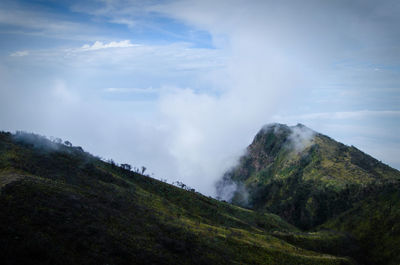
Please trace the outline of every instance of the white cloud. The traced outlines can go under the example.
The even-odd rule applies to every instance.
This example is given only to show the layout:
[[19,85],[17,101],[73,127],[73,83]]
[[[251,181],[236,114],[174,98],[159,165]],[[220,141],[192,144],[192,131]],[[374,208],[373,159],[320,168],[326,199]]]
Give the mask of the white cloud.
[[67,86],[64,80],[55,80],[54,83],[53,87],[52,94],[57,102],[63,101],[62,102],[70,104],[78,104],[80,100],[78,95],[70,90]]
[[[211,32],[217,47],[228,52],[227,67],[216,75],[215,81],[221,90],[217,97],[188,89],[161,97],[162,111],[168,118],[172,138],[170,144],[173,156],[177,159],[178,170],[189,185],[200,187],[202,191],[210,192],[212,181],[220,177],[225,168],[230,165],[250,141],[256,131],[264,124],[273,120],[273,116],[282,111],[290,112],[311,93],[311,89],[327,82],[340,80],[350,86],[356,73],[359,80],[370,73],[359,74],[353,69],[353,75],[343,72],[337,72],[332,66],[339,60],[350,60],[360,63],[370,60],[381,63],[386,61],[379,55],[389,43],[396,43],[397,39],[390,34],[394,32],[383,25],[379,19],[371,20],[367,13],[378,13],[374,3],[368,2],[365,9],[360,9],[358,5],[350,7],[344,2],[325,3],[314,1],[281,3],[273,1],[257,1],[250,4],[246,1],[175,1],[164,5],[159,5],[153,9],[182,20],[188,24]],[[399,117],[397,112],[376,112],[372,111],[344,112],[339,107],[332,117],[332,113],[323,113],[313,114],[291,123],[301,122],[308,124],[307,120],[328,118],[332,119],[361,118],[367,116],[393,115]],[[359,43],[375,48],[375,54],[366,54],[356,48]],[[385,18],[393,23],[398,19],[393,14]],[[365,122],[372,128],[374,123]],[[375,38],[376,34],[381,35],[381,39]],[[380,12],[389,9],[379,8]],[[335,134],[330,130],[329,135]]]
[[119,24],[124,24],[130,27],[134,27],[137,23],[137,18],[142,18],[146,16],[150,10],[150,7],[159,1],[150,0],[146,1],[126,1],[115,0],[111,1],[100,1],[94,5],[90,2],[79,2],[73,5],[71,8],[74,11],[88,14],[99,17],[106,18],[109,22]]
[[[399,114],[394,105],[384,106],[388,111],[375,111],[379,106],[371,105],[355,108],[345,108],[341,102],[345,99],[353,105],[368,101],[371,97],[371,87],[380,92],[382,82],[398,97],[398,73],[394,69],[391,78],[387,78],[385,64],[399,61],[398,44],[398,9],[387,7],[392,2],[358,1],[351,5],[344,1],[206,1],[173,1],[153,7],[154,2],[134,1],[107,1],[98,9],[89,4],[77,10],[97,16],[92,25],[99,21],[130,25],[149,12],[159,12],[155,18],[165,16],[196,30],[200,29],[210,33],[217,49],[201,49],[187,43],[154,44],[152,36],[148,35],[148,43],[131,44],[132,32],[110,37],[110,32],[99,27],[92,31],[91,25],[61,20],[50,14],[18,9],[0,12],[0,23],[40,32],[46,36],[76,38],[80,35],[83,40],[73,46],[64,42],[62,48],[29,50],[29,56],[0,64],[10,77],[0,91],[0,123],[3,129],[22,129],[67,138],[94,153],[138,166],[145,165],[158,176],[181,181],[207,194],[214,194],[213,184],[228,167],[232,165],[262,125],[271,121],[295,124],[300,122],[346,143],[364,147],[365,152],[373,149],[386,150],[397,138]],[[160,97],[146,101],[125,100],[130,97],[146,97],[145,93],[156,93]],[[384,138],[380,145],[371,145],[374,136]],[[356,94],[353,86],[364,87],[365,82],[369,84],[369,90],[358,89]],[[320,87],[333,87],[337,89],[329,94]],[[363,64],[369,64],[368,69],[361,71]],[[324,100],[318,107],[312,103]],[[394,158],[395,148],[389,152]]]
[[295,120],[314,120],[318,119],[327,120],[339,120],[358,119],[386,117],[387,118],[400,118],[400,111],[396,110],[359,110],[357,111],[348,111],[330,112],[314,113],[283,117],[279,115],[274,116],[275,119],[279,120],[283,118]]
[[134,21],[135,20],[124,18],[115,18],[110,20],[111,23],[120,24],[128,26],[130,28],[132,28],[138,24]]
[[39,30],[55,31],[59,30],[68,30],[72,28],[70,27],[78,26],[78,24],[66,21],[51,18],[49,14],[29,10],[17,5],[16,6],[1,8],[3,6],[0,6],[0,23],[3,24],[32,29]]
[[0,2],[0,25],[2,25],[1,33],[5,33],[22,36],[48,37],[46,38],[47,47],[52,44],[52,40],[57,39],[65,41],[68,40],[90,41],[100,39],[99,35],[101,31],[95,24],[84,23],[84,22],[68,18],[68,16],[56,14],[45,9],[33,8],[17,1],[4,0]]
[[100,41],[97,41],[93,44],[92,45],[88,44],[83,45],[79,50],[82,51],[88,51],[105,49],[112,48],[126,48],[130,47],[139,46],[139,45],[130,43],[130,40],[124,40],[122,41],[113,41],[108,43],[104,43]]
[[293,150],[297,153],[301,152],[312,144],[316,132],[307,127],[300,125],[296,126],[292,126],[291,128],[291,132],[288,138],[290,141],[292,145]]
[[155,89],[151,87],[147,88],[119,88],[113,87],[111,88],[105,88],[104,91],[108,93],[129,93],[148,94],[157,93],[160,91],[157,89]]
[[29,52],[25,50],[23,51],[17,51],[10,54],[10,56],[15,57],[21,57],[29,55]]

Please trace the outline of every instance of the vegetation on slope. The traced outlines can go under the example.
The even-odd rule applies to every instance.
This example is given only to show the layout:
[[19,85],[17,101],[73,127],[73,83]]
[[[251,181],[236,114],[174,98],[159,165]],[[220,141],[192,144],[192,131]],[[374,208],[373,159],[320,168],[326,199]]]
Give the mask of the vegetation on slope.
[[[225,174],[217,189],[223,194],[225,187],[235,185],[239,187],[233,195],[232,202],[249,208],[276,213],[289,222],[303,229],[313,229],[325,223],[327,228],[342,231],[357,239],[361,248],[359,251],[352,243],[348,253],[343,248],[332,252],[332,247],[322,247],[323,251],[333,253],[349,254],[366,264],[391,264],[395,262],[398,248],[392,242],[400,241],[400,236],[392,231],[397,231],[393,223],[397,216],[395,213],[385,214],[386,205],[392,205],[391,209],[400,209],[400,199],[394,195],[392,202],[382,195],[394,187],[399,187],[400,172],[378,161],[354,147],[341,144],[326,136],[314,132],[302,125],[290,127],[279,124],[264,127],[256,136],[253,142],[248,148],[247,152],[239,161],[237,166]],[[308,243],[301,236],[291,233],[287,235],[281,233],[276,235],[292,243],[298,242],[304,248]],[[374,229],[374,225],[378,225],[371,216],[380,216],[378,221],[383,223],[378,229]],[[378,202],[374,206],[370,204],[375,198]],[[308,249],[318,250],[315,245]],[[387,250],[381,251],[383,245]],[[380,240],[384,241],[379,248]]]
[[[302,245],[283,238],[282,234],[301,233],[298,229],[284,221],[276,215],[256,212],[212,199],[197,193],[184,190],[129,170],[127,167],[105,162],[68,143],[64,144],[52,142],[32,134],[18,134],[0,133],[0,228],[0,258],[3,264],[353,264],[350,259],[330,255],[306,245]],[[314,235],[305,235],[306,239],[313,242]]]
[[[363,153],[354,147],[349,147],[337,142],[326,136],[315,133],[311,135],[309,139],[292,139],[293,128],[283,125],[277,124],[266,128],[259,132],[250,146],[246,155],[241,158],[238,166],[226,173],[220,185],[220,191],[231,182],[245,186],[245,192],[239,189],[234,195],[232,202],[244,206],[256,209],[261,209],[278,214],[291,223],[302,228],[307,229],[320,225],[330,218],[351,208],[353,204],[370,195],[375,190],[399,181],[400,173],[386,165]],[[309,141],[299,149],[292,147],[298,143],[292,141]],[[294,127],[306,130],[302,124]]]
[[365,264],[384,264],[393,265],[400,264],[400,185],[398,183],[388,186],[386,186],[366,199],[356,204],[353,208],[330,220],[326,223],[322,225],[322,228],[332,229],[349,232],[357,238],[362,249],[368,250],[365,255],[360,255],[359,259]]

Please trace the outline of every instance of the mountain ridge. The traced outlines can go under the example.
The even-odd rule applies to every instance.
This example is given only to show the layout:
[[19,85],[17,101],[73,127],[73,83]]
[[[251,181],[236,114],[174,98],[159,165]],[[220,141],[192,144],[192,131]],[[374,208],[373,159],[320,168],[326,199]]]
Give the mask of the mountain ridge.
[[[237,165],[225,173],[217,187],[218,194],[230,197],[231,203],[259,211],[271,212],[277,214],[290,223],[303,229],[312,230],[323,228],[339,230],[355,235],[363,247],[364,257],[357,258],[366,264],[388,264],[394,260],[400,260],[390,242],[400,244],[400,233],[396,232],[398,228],[393,222],[399,217],[400,201],[399,195],[400,187],[400,172],[364,153],[353,146],[347,146],[334,140],[328,136],[315,132],[301,124],[291,127],[281,124],[271,124],[263,127],[256,135]],[[350,214],[357,211],[360,216],[376,215],[385,225],[385,229],[375,236],[371,236],[373,229],[372,221],[358,218]],[[368,207],[372,198],[379,198],[377,205],[394,205],[389,207],[392,214],[385,214],[381,212],[387,207]],[[389,250],[379,253],[377,247],[382,239],[381,245],[385,245]],[[363,244],[364,239],[370,241],[372,245]],[[340,222],[345,220],[343,216],[347,217],[347,222]],[[374,256],[367,255],[374,252]],[[392,235],[392,229],[396,233]]]
[[[103,161],[68,143],[52,142],[36,135],[21,133],[17,135],[1,132],[0,137],[0,243],[0,259],[3,264],[266,264],[355,264],[354,260],[348,257],[344,249],[353,244],[344,233],[304,233],[274,214],[257,212],[213,199],[192,191],[185,190],[130,170],[126,164],[120,165],[112,161]],[[295,241],[287,239],[283,235],[301,239]],[[318,248],[322,240],[327,248]]]

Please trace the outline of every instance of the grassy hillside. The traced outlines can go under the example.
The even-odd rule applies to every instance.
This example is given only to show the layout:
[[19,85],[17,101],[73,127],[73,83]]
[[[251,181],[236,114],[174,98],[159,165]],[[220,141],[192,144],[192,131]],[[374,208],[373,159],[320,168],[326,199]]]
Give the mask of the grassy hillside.
[[384,264],[393,265],[400,264],[400,184],[393,184],[382,189],[366,199],[356,204],[353,208],[330,220],[320,227],[323,228],[332,229],[349,232],[359,240],[361,248],[367,250],[366,255],[360,256],[360,260],[366,264]]
[[85,152],[81,148],[50,141],[36,135],[0,133],[0,232],[0,259],[3,264],[353,264],[352,259],[333,256],[344,252],[330,251],[330,247],[321,249],[314,247],[323,241],[325,245],[340,248],[347,239],[343,234],[332,235],[303,233],[300,244],[287,236],[301,234],[300,230],[282,220],[278,215],[256,212],[212,199],[192,191],[187,191],[129,170],[125,167],[103,161]]
[[[315,230],[318,226],[329,229],[338,230],[348,234],[359,242],[360,250],[353,249],[351,255],[366,264],[396,264],[399,258],[398,245],[400,238],[395,220],[399,221],[400,199],[397,191],[392,187],[399,187],[400,172],[382,163],[352,146],[347,146],[335,141],[327,136],[314,132],[302,125],[290,127],[280,124],[274,124],[263,128],[256,136],[237,166],[225,174],[218,187],[219,192],[223,194],[225,188],[235,185],[238,187],[231,200],[235,204],[258,210],[268,211],[279,215],[290,223],[307,230]],[[290,242],[301,242],[300,245],[309,244],[300,236],[279,233],[276,235]],[[326,250],[333,248],[319,246]],[[379,228],[373,228],[379,224]]]

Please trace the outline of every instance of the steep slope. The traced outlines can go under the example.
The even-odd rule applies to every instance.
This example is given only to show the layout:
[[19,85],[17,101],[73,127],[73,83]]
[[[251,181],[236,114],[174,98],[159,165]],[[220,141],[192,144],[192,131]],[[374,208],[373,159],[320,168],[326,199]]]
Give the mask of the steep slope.
[[[392,209],[397,212],[400,208],[400,200],[397,192],[393,187],[399,187],[400,172],[382,163],[352,146],[346,146],[324,135],[315,132],[301,124],[291,127],[280,124],[272,124],[264,127],[255,137],[248,149],[246,154],[240,158],[238,165],[226,173],[217,186],[220,196],[230,197],[232,203],[263,211],[269,211],[279,215],[291,223],[303,229],[311,229],[326,223],[323,227],[351,233],[361,242],[367,239],[374,231],[373,227],[376,223],[369,220],[370,214],[387,217],[379,220],[387,224],[379,234],[374,236],[374,241],[367,244],[360,243],[362,248],[361,253],[355,254],[363,263],[380,264],[388,263],[399,257],[397,249],[393,246],[388,246],[390,254],[386,255],[378,251],[374,246],[379,244],[380,239],[388,239],[388,233],[394,237],[384,243],[399,242],[400,237],[393,223],[396,218],[391,214],[383,214],[386,208],[382,205],[392,205]],[[380,196],[390,189],[392,201],[388,201],[388,196]],[[368,203],[375,200],[371,198],[375,198],[379,201],[373,207]],[[390,232],[393,228],[395,234]]]
[[[298,229],[272,214],[255,212],[209,198],[192,191],[187,191],[131,171],[127,167],[105,162],[85,152],[81,148],[52,142],[32,134],[18,134],[0,133],[0,259],[3,264],[354,264],[350,259],[326,254],[335,252],[316,249],[312,246],[284,239],[282,235],[301,233]],[[343,234],[320,234],[317,239],[315,234],[304,233],[303,237],[308,243],[320,240],[340,247],[348,238]]]
[[345,231],[351,234],[358,239],[360,247],[365,250],[366,255],[361,255],[360,260],[365,264],[382,264],[395,265],[400,264],[400,186],[397,182],[396,184],[385,186],[364,200],[357,203],[354,207],[323,224],[320,228],[325,229],[334,229],[338,231]]

